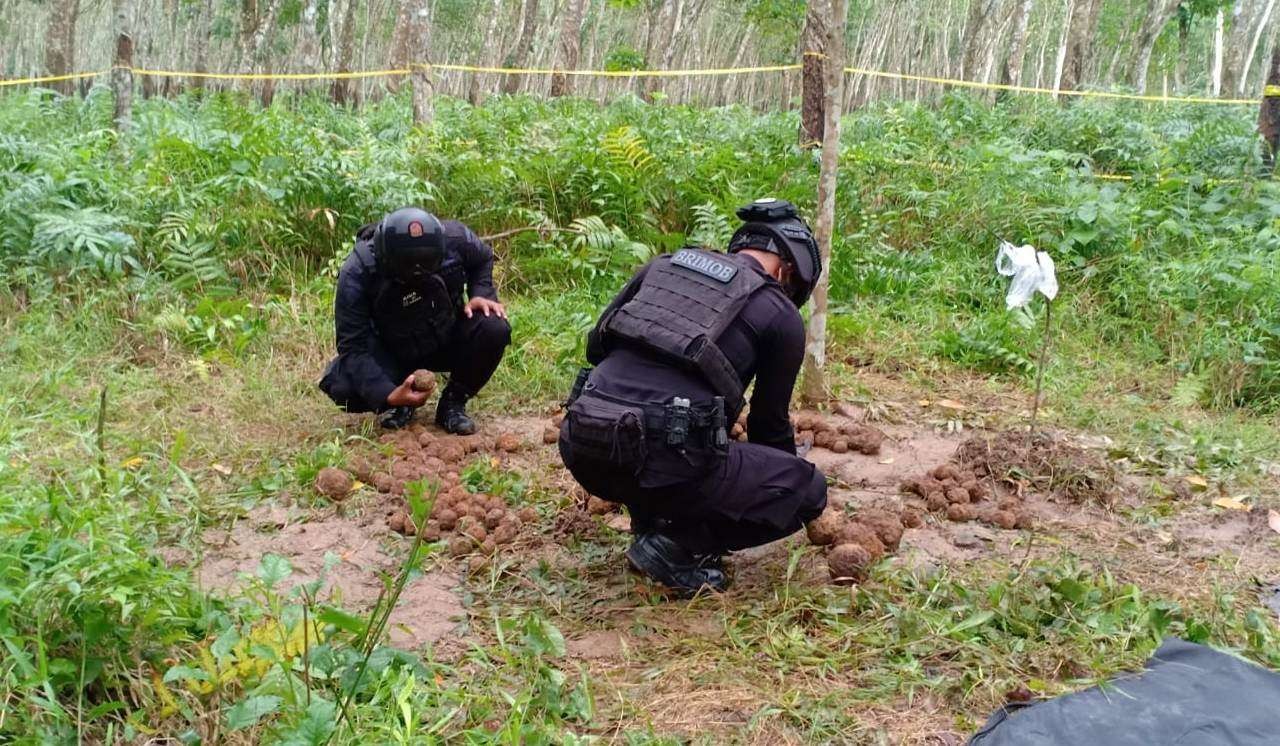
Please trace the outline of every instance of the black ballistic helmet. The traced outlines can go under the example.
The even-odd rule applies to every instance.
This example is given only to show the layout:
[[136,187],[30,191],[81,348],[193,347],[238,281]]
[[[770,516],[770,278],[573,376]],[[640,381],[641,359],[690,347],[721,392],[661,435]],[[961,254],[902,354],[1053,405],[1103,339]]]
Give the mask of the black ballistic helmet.
[[771,198],[762,198],[737,209],[737,216],[745,223],[732,235],[727,251],[732,254],[745,249],[755,249],[775,254],[791,265],[793,272],[791,287],[786,289],[797,308],[803,307],[811,294],[822,269],[818,246],[808,225],[799,215],[794,205],[788,201]]
[[419,208],[404,207],[386,215],[376,228],[373,240],[373,251],[380,269],[394,279],[403,282],[409,282],[423,278],[436,272],[443,261],[445,251],[443,229],[439,220],[429,213]]

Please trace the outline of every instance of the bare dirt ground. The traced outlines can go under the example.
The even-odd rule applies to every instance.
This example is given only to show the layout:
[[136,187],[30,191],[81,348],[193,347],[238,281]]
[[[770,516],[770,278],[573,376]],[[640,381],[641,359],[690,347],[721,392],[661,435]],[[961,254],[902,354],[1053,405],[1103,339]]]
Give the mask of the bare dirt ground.
[[[727,560],[735,583],[728,593],[691,602],[654,603],[652,587],[626,572],[621,555],[627,532],[625,513],[587,514],[584,497],[560,465],[555,446],[543,442],[549,416],[480,418],[485,434],[513,433],[521,444],[514,450],[481,449],[467,458],[489,457],[497,468],[522,475],[528,486],[524,499],[537,508],[539,519],[524,523],[515,542],[480,564],[442,551],[431,558],[425,575],[410,585],[392,618],[392,644],[411,649],[429,646],[438,658],[486,636],[492,608],[517,599],[520,605],[543,604],[566,634],[569,663],[588,671],[617,729],[641,723],[663,734],[736,733],[768,704],[759,682],[707,684],[708,650],[722,648],[732,636],[731,611],[788,583],[829,583],[824,556],[799,536],[733,555]],[[1167,499],[1153,499],[1150,479],[1125,476],[1105,499],[1077,502],[1036,491],[1034,481],[1011,485],[1034,520],[1031,530],[1005,530],[974,522],[952,522],[937,513],[925,513],[923,525],[905,530],[899,549],[884,561],[912,568],[947,568],[999,557],[1013,567],[1034,558],[1058,556],[1064,549],[1121,570],[1124,580],[1174,599],[1199,597],[1217,585],[1243,587],[1254,580],[1280,583],[1280,535],[1268,525],[1267,509],[1229,510],[1212,505],[1216,492],[1177,487]],[[200,577],[208,588],[228,588],[245,581],[267,552],[286,556],[295,570],[289,583],[313,579],[330,563],[323,592],[351,609],[367,609],[380,590],[379,574],[393,569],[410,541],[387,526],[397,498],[364,486],[344,502],[307,508],[275,504],[260,506],[232,524],[205,532]],[[971,431],[877,422],[886,437],[878,454],[838,453],[815,447],[806,456],[829,476],[831,504],[838,509],[908,504],[899,484],[953,458]],[[952,708],[925,691],[903,699],[861,704],[858,719],[893,743],[960,743]],[[792,742],[795,731],[765,724],[752,732],[760,742]],[[526,578],[534,568],[572,589],[554,597]],[[1059,434],[1104,461],[1103,441]],[[851,422],[869,417],[863,408],[843,407],[830,417]],[[493,590],[501,577],[512,581],[508,596]],[[1153,505],[1166,519],[1155,521]]]

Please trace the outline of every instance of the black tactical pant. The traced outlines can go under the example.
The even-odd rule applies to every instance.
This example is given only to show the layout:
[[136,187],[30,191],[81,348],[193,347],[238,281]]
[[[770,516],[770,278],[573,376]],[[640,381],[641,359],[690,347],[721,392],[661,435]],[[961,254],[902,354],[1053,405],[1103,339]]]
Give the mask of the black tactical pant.
[[[511,327],[506,319],[477,313],[470,318],[462,317],[454,327],[450,342],[422,360],[404,361],[392,354],[376,339],[371,346],[372,354],[382,372],[398,385],[416,369],[423,368],[437,372],[450,372],[449,387],[468,397],[475,396],[493,376],[511,339]],[[344,365],[344,356],[340,355],[329,362],[319,387],[337,404],[350,412],[378,412],[387,408],[385,401],[366,401],[358,392],[369,387],[369,382],[361,381],[350,365]]]
[[657,528],[692,552],[718,554],[765,544],[792,534],[822,513],[828,500],[824,475],[810,462],[777,449],[750,443],[729,443],[727,456],[683,456],[661,443],[652,441],[645,466],[638,475],[619,473],[618,467],[605,461],[579,457],[563,429],[558,447],[566,467],[588,493],[627,506],[635,533]]

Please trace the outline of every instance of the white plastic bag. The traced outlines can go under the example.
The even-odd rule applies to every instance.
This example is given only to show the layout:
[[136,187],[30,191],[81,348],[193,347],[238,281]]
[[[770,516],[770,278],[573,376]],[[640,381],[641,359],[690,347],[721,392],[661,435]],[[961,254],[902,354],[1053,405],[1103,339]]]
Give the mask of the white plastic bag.
[[1037,290],[1051,301],[1056,297],[1058,290],[1054,262],[1047,252],[1038,252],[1030,245],[1016,246],[1006,241],[1002,241],[996,257],[996,267],[998,274],[1012,278],[1006,298],[1007,309],[1012,309],[1025,306]]

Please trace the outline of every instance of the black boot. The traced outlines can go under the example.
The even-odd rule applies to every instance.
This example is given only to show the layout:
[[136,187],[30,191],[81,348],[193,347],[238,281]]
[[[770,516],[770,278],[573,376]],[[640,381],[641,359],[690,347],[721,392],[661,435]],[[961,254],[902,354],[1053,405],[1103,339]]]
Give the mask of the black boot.
[[453,387],[449,385],[442,393],[438,402],[435,420],[436,424],[448,433],[460,435],[469,435],[476,432],[476,426],[473,420],[467,416],[465,409],[466,403],[469,397],[460,393]]
[[414,413],[414,409],[407,406],[397,406],[383,411],[378,417],[378,421],[381,426],[386,429],[399,429],[408,425],[412,418]]
[[652,579],[662,584],[681,597],[690,597],[703,590],[724,591],[728,584],[718,556],[692,553],[682,547],[671,538],[661,533],[651,532],[636,537],[626,553],[626,557],[633,568]]

